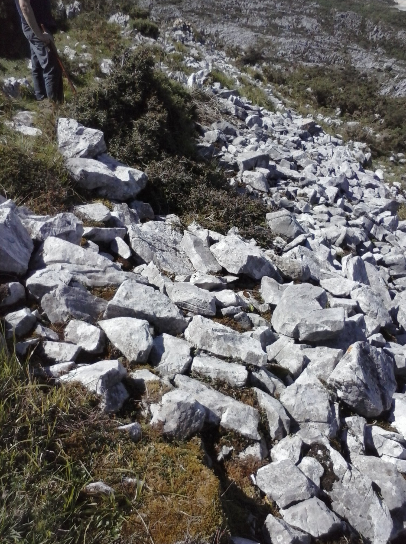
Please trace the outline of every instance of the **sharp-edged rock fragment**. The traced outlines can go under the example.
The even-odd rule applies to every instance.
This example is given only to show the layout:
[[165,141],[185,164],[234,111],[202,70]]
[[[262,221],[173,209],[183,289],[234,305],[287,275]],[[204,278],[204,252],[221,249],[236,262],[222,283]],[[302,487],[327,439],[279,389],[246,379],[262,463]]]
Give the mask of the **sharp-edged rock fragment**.
[[191,345],[184,340],[164,333],[161,335],[154,338],[150,354],[150,361],[157,369],[160,375],[172,378],[177,374],[184,374],[189,370],[192,362],[192,358],[190,354],[191,350]]
[[54,364],[66,362],[74,362],[79,354],[81,349],[80,347],[74,344],[66,343],[62,342],[44,341],[42,344],[42,348],[40,351],[40,355],[50,364]]
[[66,341],[80,346],[86,353],[93,354],[101,353],[104,349],[105,343],[105,335],[103,331],[95,326],[85,322],[73,319],[72,319],[65,328],[64,336]]
[[230,234],[217,243],[211,246],[210,250],[220,265],[226,269],[230,274],[244,274],[256,280],[260,279],[264,276],[275,276],[276,271],[271,262],[267,260],[262,250],[257,246],[245,241],[239,236],[234,234]]
[[177,282],[166,289],[169,297],[173,303],[183,310],[196,314],[207,316],[216,316],[216,300],[215,295],[188,282]]
[[11,208],[0,209],[0,272],[21,275],[25,274],[28,268],[28,264],[34,247],[30,236],[18,217]]
[[200,237],[190,232],[185,231],[181,244],[181,246],[196,270],[197,271],[204,274],[214,274],[220,272],[222,268],[217,261],[209,248],[209,240],[204,240]]
[[108,304],[104,317],[108,319],[116,317],[133,317],[146,320],[152,324],[158,332],[165,332],[176,335],[184,331],[187,325],[187,321],[183,316],[178,308],[172,303],[168,297],[151,287],[144,285],[132,280],[127,280],[119,288],[114,297]]
[[283,519],[292,526],[305,532],[316,538],[324,538],[332,534],[342,534],[347,525],[325,505],[326,504],[316,497],[311,498],[282,511]]
[[106,145],[104,140],[104,136],[102,131],[85,127],[73,119],[65,118],[59,118],[57,126],[57,134],[59,150],[64,157],[69,158],[75,157],[92,158],[101,153],[106,152]]
[[283,406],[277,399],[259,389],[254,388],[258,403],[261,409],[265,412],[267,420],[269,433],[270,437],[274,440],[280,440],[290,433],[290,419]]
[[393,360],[382,350],[374,347],[365,342],[357,342],[349,348],[328,379],[329,385],[336,389],[337,395],[357,413],[366,417],[377,417],[384,411],[390,408],[392,400],[392,396],[396,389]]
[[243,365],[224,361],[214,357],[208,356],[197,356],[194,357],[191,369],[197,375],[216,381],[221,381],[225,382],[231,386],[239,388],[246,385],[248,377],[248,372]]
[[42,297],[41,304],[42,308],[46,314],[51,323],[63,323],[72,318],[89,322],[95,322],[101,317],[106,310],[107,306],[107,302],[103,299],[96,297],[82,288],[63,286],[55,289]]
[[128,317],[119,317],[111,319],[102,320],[97,323],[101,327],[112,344],[127,358],[129,362],[142,363],[146,363],[153,344],[153,339],[149,327],[149,323],[144,320]]
[[267,357],[259,341],[245,336],[237,332],[230,328],[200,316],[195,316],[192,320],[185,332],[185,338],[196,347],[222,357],[228,357],[238,359],[248,364],[259,366],[265,366]]
[[279,210],[281,211],[272,212],[267,214],[266,218],[268,226],[273,233],[278,236],[282,236],[289,241],[291,241],[298,236],[304,233],[303,229],[292,214],[287,210]]
[[264,526],[263,531],[266,544],[310,544],[311,536],[294,528],[282,519],[275,517],[271,514],[268,514]]

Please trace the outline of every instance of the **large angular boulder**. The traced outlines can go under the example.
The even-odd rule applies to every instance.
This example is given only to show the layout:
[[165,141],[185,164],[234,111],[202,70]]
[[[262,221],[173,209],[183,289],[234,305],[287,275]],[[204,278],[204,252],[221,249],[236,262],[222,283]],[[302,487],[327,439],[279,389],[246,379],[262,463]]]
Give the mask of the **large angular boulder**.
[[42,242],[49,237],[56,237],[77,245],[79,244],[84,231],[82,222],[72,213],[60,213],[53,217],[47,216],[39,216],[21,213],[19,216],[24,226],[30,235],[32,239],[38,242]]
[[216,300],[215,295],[188,282],[178,282],[166,288],[169,297],[173,303],[183,310],[196,314],[207,316],[216,316]]
[[65,286],[61,286],[44,295],[41,301],[41,306],[51,323],[65,323],[71,318],[82,320],[92,323],[96,322],[103,314],[108,306],[105,300],[95,296],[84,289],[80,288]]
[[98,323],[112,344],[127,358],[129,362],[142,363],[146,363],[153,344],[153,339],[149,327],[148,321],[129,317],[119,317],[100,321]]
[[232,274],[244,274],[256,280],[260,280],[264,276],[275,276],[276,271],[270,261],[266,259],[263,251],[257,246],[245,241],[239,236],[234,234],[230,234],[209,248],[219,264]]
[[265,366],[267,357],[259,341],[239,333],[228,327],[210,320],[201,316],[195,316],[192,320],[185,332],[185,338],[196,347],[222,357],[228,357],[238,359],[248,364],[252,364],[256,366]]
[[103,162],[88,158],[71,158],[66,160],[66,166],[72,176],[80,188],[90,191],[95,191],[98,196],[105,197],[114,200],[122,201],[135,198],[139,192],[143,190],[147,183],[147,177],[144,172],[124,166],[116,167],[108,161]]
[[160,221],[151,221],[141,225],[132,225],[128,230],[129,239],[131,248],[139,259],[146,263],[152,262],[162,271],[170,274],[181,275],[190,275],[196,272],[194,268],[181,245],[183,237],[181,233],[168,222]]
[[337,395],[357,413],[365,417],[376,417],[391,407],[392,397],[396,389],[393,359],[382,350],[374,347],[365,342],[357,342],[349,348],[328,379],[328,384],[337,391]]
[[304,233],[303,229],[292,214],[287,210],[279,210],[281,211],[271,212],[266,214],[266,218],[268,226],[273,233],[278,236],[282,236],[289,241]]
[[244,437],[253,440],[259,441],[261,436],[258,430],[259,418],[259,412],[251,406],[245,404],[204,385],[198,381],[182,375],[177,375],[174,380],[175,384],[184,394],[188,393],[194,397],[198,402],[206,408],[206,422],[213,425],[219,425],[224,429],[232,430]]
[[106,151],[106,145],[104,140],[104,136],[102,131],[85,127],[73,119],[65,118],[59,118],[57,125],[57,135],[59,151],[66,158],[78,157],[85,158],[92,158]]
[[151,323],[159,332],[165,332],[176,335],[184,331],[187,325],[187,321],[183,316],[178,308],[172,303],[168,297],[151,287],[144,285],[132,280],[126,280],[119,288],[114,297],[108,304],[104,317],[108,319],[116,317],[134,317],[140,319],[144,319]]
[[326,504],[316,497],[312,497],[288,508],[281,511],[284,520],[292,526],[305,532],[316,538],[325,538],[332,534],[342,533],[347,525],[325,505]]
[[287,508],[296,503],[310,498],[316,495],[318,491],[316,487],[290,459],[273,462],[259,469],[256,475],[256,484],[262,492],[275,501],[279,508]]
[[316,342],[336,337],[344,327],[344,308],[338,308],[324,309],[327,302],[327,297],[326,292],[322,289],[309,284],[302,284],[300,285],[291,285],[286,288],[272,316],[272,325],[276,332],[297,339],[302,342],[307,341],[312,342]]
[[19,218],[11,208],[0,209],[0,272],[11,274],[22,275],[26,273],[33,248],[33,243],[30,236]]
[[206,240],[205,239],[185,230],[181,244],[181,246],[184,251],[197,271],[204,274],[215,274],[221,271],[222,267],[217,261],[209,248],[208,235]]
[[177,374],[183,374],[188,371],[192,362],[192,358],[190,354],[192,346],[184,340],[165,333],[154,338],[149,360],[152,365],[156,366],[157,370],[161,376],[167,376],[172,378]]
[[180,440],[185,440],[203,428],[206,415],[206,409],[191,395],[185,395],[184,391],[176,389],[163,396],[159,405],[151,405],[150,409],[153,415],[151,422],[151,426],[161,428],[163,435]]

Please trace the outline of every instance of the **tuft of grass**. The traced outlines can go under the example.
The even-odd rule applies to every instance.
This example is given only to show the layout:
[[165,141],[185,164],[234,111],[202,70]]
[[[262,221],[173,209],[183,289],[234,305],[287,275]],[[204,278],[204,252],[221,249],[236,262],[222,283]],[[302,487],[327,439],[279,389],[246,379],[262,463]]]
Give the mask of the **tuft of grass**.
[[143,35],[152,38],[156,40],[159,35],[159,26],[151,20],[142,18],[137,18],[131,21],[133,29],[137,30]]
[[222,87],[224,87],[228,89],[232,89],[236,87],[236,83],[234,79],[226,74],[220,70],[216,69],[212,70],[209,76],[213,83],[216,82],[220,83]]

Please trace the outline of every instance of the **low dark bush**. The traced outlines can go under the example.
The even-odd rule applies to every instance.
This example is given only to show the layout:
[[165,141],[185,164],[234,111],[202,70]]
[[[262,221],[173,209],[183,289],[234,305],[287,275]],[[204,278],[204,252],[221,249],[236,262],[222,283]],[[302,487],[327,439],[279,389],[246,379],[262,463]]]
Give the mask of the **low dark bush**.
[[194,125],[193,120],[193,105],[189,93],[180,85],[170,80],[163,74],[154,70],[154,57],[148,48],[140,48],[134,52],[124,52],[122,57],[114,59],[115,68],[108,79],[95,88],[83,91],[70,107],[70,115],[85,125],[103,130],[109,149],[113,155],[129,164],[142,166],[151,160],[158,160],[165,152],[174,155],[191,155],[193,148]]
[[159,35],[159,26],[151,20],[143,18],[137,18],[132,21],[132,27],[137,30],[143,35],[155,39],[157,39]]

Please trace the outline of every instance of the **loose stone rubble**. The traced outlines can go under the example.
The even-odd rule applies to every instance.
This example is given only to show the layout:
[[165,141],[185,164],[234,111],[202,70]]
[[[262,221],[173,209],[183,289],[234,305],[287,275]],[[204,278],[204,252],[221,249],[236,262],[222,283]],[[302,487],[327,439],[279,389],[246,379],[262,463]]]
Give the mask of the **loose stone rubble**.
[[[167,388],[161,398],[143,402],[145,418],[157,431],[172,439],[185,440],[206,429],[232,434],[244,440],[244,450],[223,449],[215,462],[220,463],[229,455],[244,460],[250,455],[263,464],[252,476],[253,485],[274,504],[279,516],[269,514],[262,529],[265,543],[310,543],[313,539],[359,535],[369,543],[384,544],[398,537],[406,538],[406,488],[402,475],[406,473],[406,224],[396,216],[398,205],[406,202],[399,184],[386,184],[381,172],[370,171],[367,146],[328,135],[313,121],[284,108],[273,95],[276,113],[256,106],[232,90],[216,85],[210,89],[227,119],[202,128],[198,148],[202,156],[213,156],[229,174],[230,184],[266,204],[269,211],[263,220],[275,237],[269,248],[260,247],[256,240],[244,240],[235,228],[223,235],[192,224],[183,229],[177,216],[155,216],[149,204],[134,200],[147,183],[147,175],[124,165],[107,155],[103,134],[67,118],[58,121],[58,142],[67,166],[80,186],[113,202],[84,204],[56,217],[38,216],[8,200],[0,199],[0,310],[7,339],[17,339],[17,354],[31,355],[36,374],[62,384],[78,382],[100,397],[103,411],[116,413],[133,393],[133,387],[158,382]],[[203,85],[208,72],[197,61],[189,85]],[[136,441],[141,439],[141,427],[137,421],[118,427]],[[221,55],[219,66],[238,76]],[[119,16],[111,19],[124,27],[127,22]],[[136,370],[141,363],[153,371]]]

